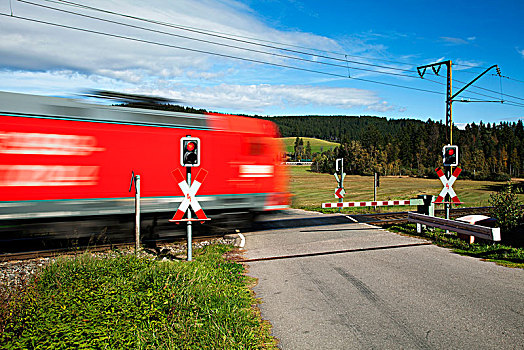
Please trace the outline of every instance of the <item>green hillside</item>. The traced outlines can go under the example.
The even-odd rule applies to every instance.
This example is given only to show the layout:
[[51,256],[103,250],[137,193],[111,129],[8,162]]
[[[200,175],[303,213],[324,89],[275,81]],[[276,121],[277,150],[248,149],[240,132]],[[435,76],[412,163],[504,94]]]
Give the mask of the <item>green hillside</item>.
[[[303,137],[304,148],[309,140],[311,145],[312,153],[318,153],[329,150],[339,146],[339,143],[331,142],[314,138]],[[285,145],[287,153],[294,153],[294,146],[296,137],[284,137],[282,139]],[[322,146],[322,151],[321,149]]]

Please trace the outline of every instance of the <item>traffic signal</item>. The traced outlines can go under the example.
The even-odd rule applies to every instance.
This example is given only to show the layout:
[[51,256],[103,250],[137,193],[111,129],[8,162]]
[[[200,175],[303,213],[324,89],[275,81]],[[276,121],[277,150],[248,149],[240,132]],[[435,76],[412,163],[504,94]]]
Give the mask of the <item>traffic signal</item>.
[[448,145],[443,147],[443,165],[446,166],[457,166],[458,164],[458,146],[454,145]]
[[180,141],[181,145],[181,149],[180,160],[182,166],[187,167],[196,167],[200,166],[200,142],[199,138],[193,137],[187,136],[189,137],[183,137]]

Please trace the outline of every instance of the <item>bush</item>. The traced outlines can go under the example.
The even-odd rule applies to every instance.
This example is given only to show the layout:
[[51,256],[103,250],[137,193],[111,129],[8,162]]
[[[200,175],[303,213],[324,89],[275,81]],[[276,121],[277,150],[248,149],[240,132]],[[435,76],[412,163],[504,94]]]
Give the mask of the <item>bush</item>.
[[518,199],[512,184],[510,182],[499,191],[490,195],[489,203],[493,207],[491,211],[491,215],[496,218],[501,229],[503,239],[511,241],[522,241],[522,232],[523,234],[522,226],[524,222],[524,214],[522,208],[522,204]]

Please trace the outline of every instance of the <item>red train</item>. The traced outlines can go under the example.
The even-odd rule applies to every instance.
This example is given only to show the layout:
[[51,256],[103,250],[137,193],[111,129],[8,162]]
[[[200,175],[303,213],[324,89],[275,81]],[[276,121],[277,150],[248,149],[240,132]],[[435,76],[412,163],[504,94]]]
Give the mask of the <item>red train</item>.
[[[193,114],[114,106],[96,105],[65,99],[1,92],[0,97],[0,226],[3,220],[28,220],[130,214],[134,212],[134,193],[128,192],[132,172],[141,176],[142,213],[175,213],[182,199],[182,194],[171,172],[179,167],[186,174],[180,163],[180,139],[188,135],[200,138],[201,166],[209,172],[197,194],[200,204],[213,220],[213,213],[241,212],[252,213],[285,208],[289,205],[288,176],[281,159],[284,150],[275,125],[267,121],[239,116],[212,114]],[[197,167],[192,174],[198,173]]]

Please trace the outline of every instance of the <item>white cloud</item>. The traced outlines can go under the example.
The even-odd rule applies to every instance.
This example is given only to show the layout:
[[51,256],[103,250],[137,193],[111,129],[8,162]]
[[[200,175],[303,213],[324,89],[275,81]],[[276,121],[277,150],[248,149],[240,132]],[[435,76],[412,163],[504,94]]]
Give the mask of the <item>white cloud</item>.
[[[183,76],[185,71],[213,71],[226,60],[231,65],[231,59],[223,56],[233,56],[282,64],[286,59],[256,52],[252,49],[276,53],[272,48],[263,48],[188,31],[156,25],[45,2],[44,4],[97,17],[102,17],[136,26],[151,28],[157,32],[153,33],[142,30],[49,10],[17,2],[13,8],[16,15],[120,36],[116,38],[29,22],[13,18],[0,17],[0,67],[16,70],[54,70],[69,69],[105,75],[114,70],[112,76],[121,75],[128,79],[130,71],[137,70],[139,75],[160,76],[166,77],[166,72],[170,72],[173,79]],[[322,49],[334,49],[339,47],[336,42],[328,38],[307,33],[279,31],[269,27],[256,18],[249,8],[237,1],[205,1],[179,0],[167,3],[160,0],[150,0],[145,7],[143,1],[119,0],[104,2],[93,0],[81,2],[83,4],[182,26],[201,27],[208,31],[228,33],[239,36],[256,37],[296,45],[305,45]],[[128,37],[151,42],[147,43],[127,40],[120,37]],[[187,39],[181,36],[210,41],[217,44]],[[240,50],[229,46],[243,46],[250,50]],[[232,61],[236,65],[247,64],[240,61]],[[204,52],[212,52],[222,56],[209,55]],[[166,32],[171,35],[162,34],[157,31]],[[151,44],[152,41],[163,45]]]
[[460,130],[465,130],[465,129],[468,124],[469,123],[454,123],[452,124]]
[[455,45],[459,45],[468,44],[468,41],[461,38],[453,37],[440,37],[440,39],[449,44]]
[[484,63],[471,60],[464,60],[459,58],[459,59],[452,60],[454,65],[453,68],[455,70],[465,70],[469,69],[483,66]]
[[[382,100],[373,92],[366,90],[351,88],[321,87],[302,85],[293,85],[295,86],[262,84],[256,85],[231,85],[221,84],[216,86],[191,88],[179,87],[164,96],[185,102],[190,105],[203,106],[208,109],[221,109],[228,108],[247,113],[260,113],[276,106],[286,109],[293,109],[297,107],[310,106],[319,112],[323,108],[332,107],[343,110],[355,107],[376,111],[385,111],[392,108],[387,102]],[[131,91],[161,95],[162,91],[135,91]]]
[[[81,28],[201,51],[197,52],[111,37],[29,22],[14,18],[0,17],[0,76],[4,90],[53,95],[71,94],[87,88],[93,88],[159,95],[185,101],[194,106],[225,111],[234,110],[238,112],[259,113],[278,106],[287,111],[309,105],[321,112],[324,108],[343,110],[353,108],[382,112],[394,109],[388,102],[381,99],[372,91],[352,88],[324,87],[304,84],[302,76],[287,81],[294,71],[281,68],[274,70],[265,65],[231,59],[223,56],[239,56],[247,59],[310,68],[303,63],[285,58],[232,48],[226,45],[238,45],[275,54],[290,54],[267,47],[258,47],[172,28],[116,17],[41,0],[41,4],[152,29],[216,42],[221,45],[193,41],[176,36],[155,33],[49,10],[19,2],[13,2],[14,15]],[[193,28],[197,27],[216,33],[229,33],[243,39],[256,37],[264,39],[269,46],[271,41],[302,47],[312,47],[333,52],[343,52],[342,46],[351,53],[362,55],[382,54],[388,49],[381,44],[369,44],[365,39],[353,38],[338,42],[329,38],[309,33],[277,30],[268,26],[243,2],[232,0],[180,0],[168,2],[157,0],[148,1],[147,6],[140,0],[115,0],[111,1],[85,0],[81,4]],[[316,61],[326,60],[313,52],[306,58]],[[336,73],[345,76],[348,70],[342,66]],[[367,73],[350,70],[352,77]],[[311,69],[328,70],[325,66],[315,66]],[[216,52],[223,57],[205,54],[204,52]],[[0,10],[9,13],[4,3]]]

